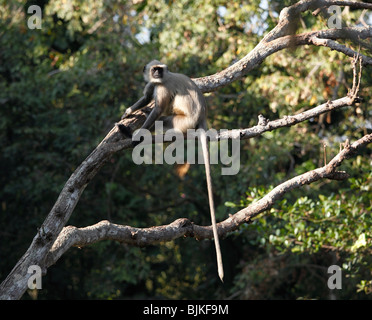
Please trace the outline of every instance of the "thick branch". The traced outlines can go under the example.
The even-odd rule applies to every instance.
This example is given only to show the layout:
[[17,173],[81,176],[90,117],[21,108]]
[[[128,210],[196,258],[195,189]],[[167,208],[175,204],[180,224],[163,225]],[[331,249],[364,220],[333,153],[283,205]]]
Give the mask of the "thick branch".
[[[294,46],[307,45],[326,46],[333,50],[341,52],[352,57],[354,52],[344,46],[333,41],[314,41],[317,39],[329,39],[333,40],[338,39],[363,39],[372,37],[372,27],[352,27],[340,29],[334,29],[314,31],[297,35],[283,35],[279,38],[272,38],[270,42],[265,41],[261,41],[252,51],[236,63],[220,72],[213,75],[194,79],[193,80],[203,92],[211,92],[229,84],[236,80],[241,78],[249,73],[253,69],[259,65],[269,56],[283,49],[293,48]],[[363,55],[363,64],[372,64],[372,58]]]
[[[111,155],[118,150],[115,149],[115,142],[121,139],[115,127],[109,133],[97,147],[83,162],[75,171],[67,181],[51,211],[47,216],[28,249],[4,281],[0,284],[0,299],[19,299],[27,288],[27,282],[30,276],[27,272],[30,265],[37,265],[46,270],[44,265],[45,259],[51,248],[56,238],[69,219],[78,201],[86,186],[105,163],[109,160]],[[121,143],[123,147],[131,142],[124,140],[124,145]]]

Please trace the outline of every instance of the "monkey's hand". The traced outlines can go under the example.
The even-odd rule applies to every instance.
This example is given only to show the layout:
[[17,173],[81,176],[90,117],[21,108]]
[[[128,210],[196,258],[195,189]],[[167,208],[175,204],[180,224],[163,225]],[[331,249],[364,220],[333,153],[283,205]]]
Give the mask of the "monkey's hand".
[[129,106],[129,109],[128,107],[122,116],[121,119],[123,119],[127,117],[131,114],[133,113],[131,112],[133,112],[131,108]]

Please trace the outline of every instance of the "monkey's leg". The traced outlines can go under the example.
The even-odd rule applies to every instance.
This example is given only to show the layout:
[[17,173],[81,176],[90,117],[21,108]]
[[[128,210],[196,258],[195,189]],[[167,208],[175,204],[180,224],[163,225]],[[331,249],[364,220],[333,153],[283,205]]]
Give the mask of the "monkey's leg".
[[[142,108],[146,105],[151,101],[151,97],[150,100],[148,97],[144,96],[132,106],[128,108],[127,108],[121,119],[123,119],[127,117],[135,111]],[[120,124],[116,123],[116,125],[122,134],[129,138],[132,138],[132,132],[130,128],[129,127],[122,124]]]
[[[136,111],[144,107],[149,104],[152,100],[153,99],[154,87],[152,84],[147,84],[144,91],[144,96],[133,105],[131,107],[127,108],[121,119],[123,119],[127,117],[135,111]],[[120,131],[122,133],[129,138],[132,138],[132,132],[129,127],[126,126],[122,124],[116,124],[116,125]]]
[[[141,128],[141,130],[146,129],[151,131],[151,129],[153,126],[156,120],[158,119],[162,112],[161,108],[157,106],[155,106],[145,121]],[[136,136],[135,134],[133,138],[131,135],[132,139],[132,146],[134,147],[141,143],[141,141],[134,138]]]
[[[151,129],[153,126],[156,120],[158,119],[162,112],[161,108],[155,106],[149,115],[141,128],[142,129]],[[134,147],[140,143],[140,141],[134,141],[133,138],[131,130],[126,126],[125,125],[116,123],[116,125],[120,131],[122,133],[127,137],[132,139],[132,146]]]
[[155,106],[141,128],[142,129],[146,129],[150,130],[153,126],[155,122],[160,116],[162,112],[162,110],[160,107],[156,106]]
[[[173,115],[171,116],[166,116],[158,118],[163,122],[163,127],[164,133],[168,130],[174,130],[175,128],[179,129],[180,128],[184,130],[185,133],[189,127],[190,124],[186,116],[182,115]],[[188,171],[190,167],[190,163],[184,160],[185,161],[179,162],[181,163],[176,162],[175,165],[175,173],[179,178],[183,180]],[[173,136],[173,141],[177,140],[177,136]],[[177,132],[179,132],[178,129]]]
[[162,117],[159,119],[163,121],[163,127],[164,131],[172,129],[175,129],[181,131],[182,133],[186,133],[187,129],[191,129],[195,128],[196,124],[194,120],[189,116],[182,114],[177,114],[175,115]]
[[215,245],[217,259],[218,273],[221,280],[223,282],[224,273],[221,253],[217,228],[215,216],[215,210],[213,197],[213,193],[211,175],[210,165],[209,158],[209,152],[208,147],[207,138],[204,128],[200,135],[200,139],[202,147],[203,155],[205,166],[207,182],[209,202],[211,218]]

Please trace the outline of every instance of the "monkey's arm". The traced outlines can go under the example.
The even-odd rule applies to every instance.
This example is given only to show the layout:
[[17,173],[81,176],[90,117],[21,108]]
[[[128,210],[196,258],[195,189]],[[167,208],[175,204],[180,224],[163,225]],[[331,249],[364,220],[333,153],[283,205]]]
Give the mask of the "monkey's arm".
[[[153,109],[143,125],[142,125],[141,129],[151,129],[151,128],[155,122],[160,116],[162,113],[162,109],[158,107],[160,106],[155,105],[154,109]],[[134,147],[140,143],[140,140],[131,136],[133,135],[128,130],[124,125],[119,125],[119,130],[126,135],[130,137],[132,137],[132,145]]]
[[[154,109],[152,110],[150,114],[141,128],[142,129],[150,129],[154,123],[160,116],[162,113],[162,109],[155,105]],[[137,145],[139,143],[139,139],[137,142],[137,139],[133,139],[131,130],[123,124],[118,124],[119,123],[116,124],[121,132],[126,136],[130,138],[132,138],[132,144],[133,147]]]
[[[123,119],[129,116],[133,112],[142,108],[149,104],[153,99],[154,91],[154,86],[152,83],[148,83],[145,88],[144,91],[144,96],[139,100],[132,106],[126,109],[126,110],[121,119]],[[132,138],[132,133],[129,127],[126,126],[122,124],[116,124],[119,129],[126,137],[131,138]]]
[[[171,99],[168,91],[166,90],[162,87],[157,87],[155,101],[155,106],[141,128],[144,129],[149,129],[151,130],[153,125],[158,118],[162,115],[163,111],[167,110],[170,104]],[[145,90],[146,92],[146,87]]]
[[155,122],[160,116],[162,114],[162,110],[159,106],[155,105],[154,109],[153,109],[148,117],[141,128],[142,129],[150,129]]
[[122,119],[126,118],[128,116],[135,111],[140,109],[144,107],[150,103],[152,101],[154,92],[154,86],[152,83],[148,83],[145,88],[144,91],[144,96],[133,105],[131,107],[127,108],[125,112],[121,118]]

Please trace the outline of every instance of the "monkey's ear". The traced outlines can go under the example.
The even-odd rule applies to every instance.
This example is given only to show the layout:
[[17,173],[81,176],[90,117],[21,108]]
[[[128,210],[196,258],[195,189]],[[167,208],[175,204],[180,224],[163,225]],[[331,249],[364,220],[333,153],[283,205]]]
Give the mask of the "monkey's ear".
[[144,65],[143,69],[143,73],[145,73],[146,67],[148,65]]

